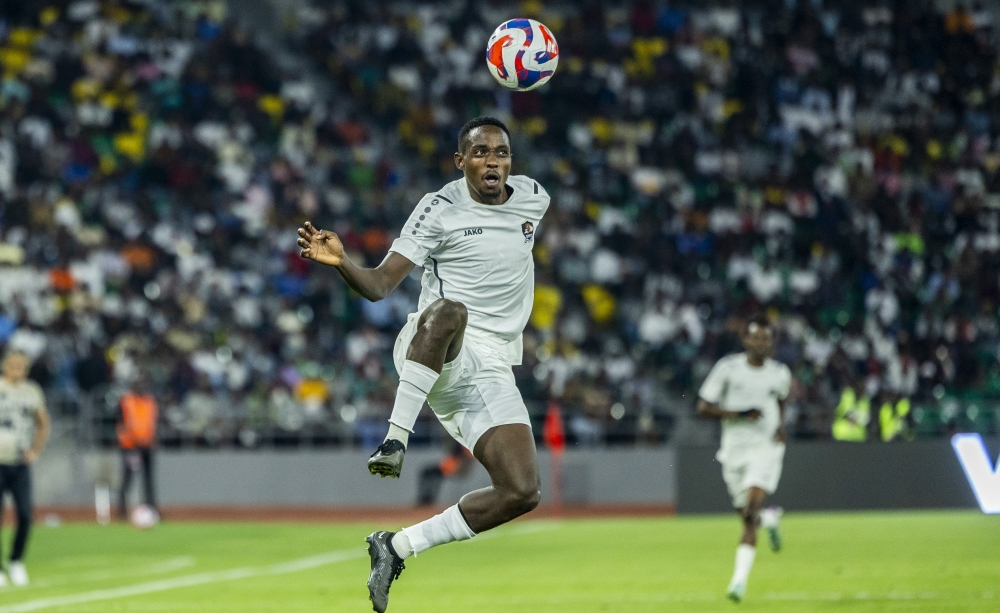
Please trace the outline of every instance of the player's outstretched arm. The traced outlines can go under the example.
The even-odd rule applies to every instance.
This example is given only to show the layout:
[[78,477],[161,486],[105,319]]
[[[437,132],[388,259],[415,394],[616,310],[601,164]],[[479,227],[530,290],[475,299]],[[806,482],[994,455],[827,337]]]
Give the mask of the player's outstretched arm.
[[315,228],[309,221],[302,227],[298,229],[300,253],[301,257],[334,267],[338,270],[349,286],[365,298],[374,302],[385,298],[411,272],[415,265],[405,257],[391,251],[377,268],[360,268],[349,259],[344,251],[343,244],[335,233]]

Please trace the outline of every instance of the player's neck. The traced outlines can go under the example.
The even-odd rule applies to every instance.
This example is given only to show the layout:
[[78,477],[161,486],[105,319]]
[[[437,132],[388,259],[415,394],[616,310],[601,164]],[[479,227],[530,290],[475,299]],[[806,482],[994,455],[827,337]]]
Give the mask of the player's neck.
[[763,366],[766,360],[764,357],[758,356],[754,356],[748,353],[747,356],[747,361],[749,365],[755,368],[759,368]]
[[484,195],[476,190],[466,179],[466,183],[470,197],[474,201],[481,204],[494,206],[505,204],[509,199],[513,190],[506,183],[500,193],[496,196],[490,196]]

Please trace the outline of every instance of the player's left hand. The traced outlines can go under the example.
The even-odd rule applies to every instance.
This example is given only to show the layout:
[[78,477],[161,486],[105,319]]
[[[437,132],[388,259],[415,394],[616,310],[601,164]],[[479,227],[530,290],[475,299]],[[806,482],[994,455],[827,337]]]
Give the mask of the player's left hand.
[[777,428],[775,434],[775,438],[776,442],[783,444],[787,442],[787,432],[784,426],[782,425]]
[[33,449],[29,449],[25,451],[23,455],[23,459],[26,464],[32,464],[36,462],[39,457],[39,453]]

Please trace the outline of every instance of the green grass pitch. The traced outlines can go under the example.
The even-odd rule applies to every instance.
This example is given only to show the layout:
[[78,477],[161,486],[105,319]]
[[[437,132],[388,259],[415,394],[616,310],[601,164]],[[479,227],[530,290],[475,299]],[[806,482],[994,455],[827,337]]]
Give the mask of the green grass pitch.
[[[390,613],[501,612],[688,612],[733,611],[967,612],[1000,610],[1000,519],[972,512],[868,513],[864,514],[787,514],[784,519],[785,550],[771,554],[762,537],[746,600],[738,605],[724,599],[739,529],[736,515],[650,519],[520,521],[467,542],[438,548],[411,560],[391,591]],[[79,524],[35,529],[28,565],[34,585],[0,590],[0,613],[223,612],[370,612],[365,583],[369,567],[362,540],[375,526],[360,524],[166,524],[144,533],[122,525],[103,527]]]

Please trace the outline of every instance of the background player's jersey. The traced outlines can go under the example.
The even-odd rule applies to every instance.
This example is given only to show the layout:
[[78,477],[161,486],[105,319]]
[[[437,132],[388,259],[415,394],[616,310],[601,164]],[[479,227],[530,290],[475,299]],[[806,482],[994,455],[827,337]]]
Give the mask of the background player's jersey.
[[495,348],[512,364],[520,364],[522,355],[521,334],[528,320],[533,305],[534,269],[532,254],[535,233],[550,201],[548,194],[537,182],[525,176],[511,175],[506,182],[513,191],[506,203],[499,205],[484,205],[471,199],[465,178],[451,182],[438,191],[426,195],[413,212],[390,249],[424,268],[419,308],[423,309],[441,297],[464,303],[468,310],[467,337]]
[[23,453],[28,450],[33,440],[36,414],[44,405],[44,398],[42,390],[35,382],[28,380],[13,384],[0,377],[0,464],[10,465],[22,463]]
[[704,382],[699,392],[699,397],[726,410],[740,411],[756,408],[762,412],[762,418],[756,421],[744,420],[723,420],[720,456],[725,456],[730,452],[750,448],[773,445],[775,433],[780,424],[779,400],[784,400],[788,395],[791,382],[791,373],[787,366],[772,359],[767,359],[762,367],[757,368],[749,365],[746,352],[727,356],[718,361]]

